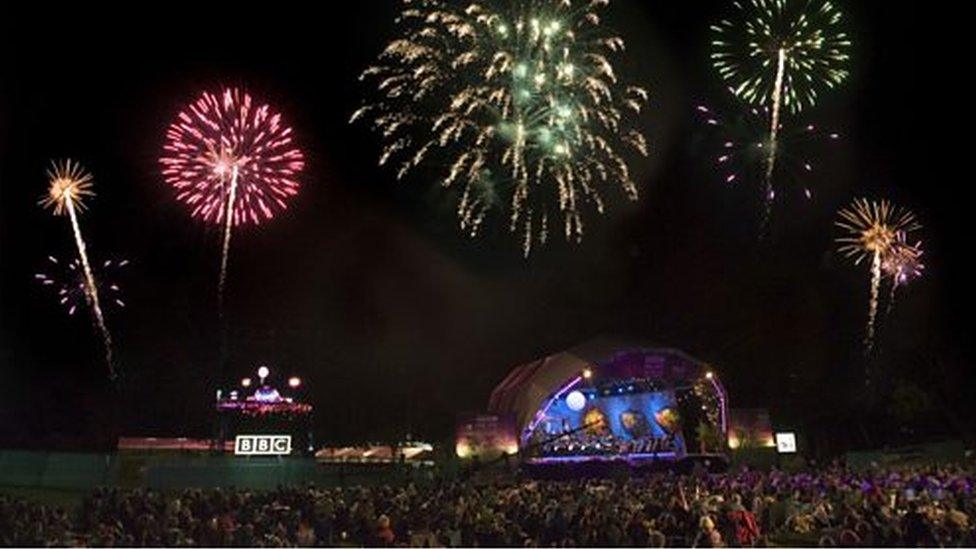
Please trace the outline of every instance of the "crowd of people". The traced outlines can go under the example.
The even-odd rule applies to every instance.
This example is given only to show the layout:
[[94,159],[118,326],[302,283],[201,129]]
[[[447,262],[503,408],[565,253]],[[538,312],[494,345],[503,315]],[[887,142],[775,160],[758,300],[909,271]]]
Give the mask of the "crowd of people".
[[649,546],[738,547],[780,545],[861,546],[975,546],[976,538],[971,520],[976,507],[974,469],[969,467],[876,468],[858,473],[835,465],[803,473],[740,471],[723,474],[696,473],[684,476],[668,473],[625,480],[537,481],[530,480],[456,481],[395,486],[340,488],[292,487],[263,492],[240,489],[191,490],[166,492],[144,489],[98,489],[72,514],[0,495],[0,541],[3,545],[180,546],[399,546],[408,547],[501,546]]
[[75,526],[68,513],[63,509],[35,504],[25,500],[11,497],[0,493],[0,545],[8,547],[67,546],[76,544]]

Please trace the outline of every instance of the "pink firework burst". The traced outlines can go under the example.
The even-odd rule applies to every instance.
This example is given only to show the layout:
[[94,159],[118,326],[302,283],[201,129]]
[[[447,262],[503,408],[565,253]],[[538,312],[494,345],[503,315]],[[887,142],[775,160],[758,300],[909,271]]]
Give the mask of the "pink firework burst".
[[275,112],[266,104],[258,106],[249,94],[238,89],[225,88],[220,94],[204,92],[181,112],[167,130],[163,155],[160,159],[164,178],[176,191],[178,200],[190,207],[192,216],[221,225],[229,211],[233,226],[272,219],[276,212],[286,208],[287,200],[297,194],[299,186],[298,177],[304,167],[304,155],[294,142],[292,129],[283,122],[280,114]]

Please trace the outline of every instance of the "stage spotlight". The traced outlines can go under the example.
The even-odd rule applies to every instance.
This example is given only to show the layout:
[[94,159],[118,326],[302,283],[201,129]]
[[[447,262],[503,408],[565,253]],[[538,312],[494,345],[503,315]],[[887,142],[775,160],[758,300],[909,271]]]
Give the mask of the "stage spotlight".
[[729,433],[728,438],[728,447],[733,450],[737,450],[741,446],[741,442],[737,435],[733,433]]
[[263,383],[265,378],[267,378],[269,374],[269,369],[265,366],[261,366],[258,370],[258,374],[261,379],[262,384]]
[[576,411],[581,411],[586,405],[586,397],[579,391],[572,391],[567,395],[566,400],[567,405],[571,410]]
[[241,380],[241,386],[246,388],[251,386],[252,381],[251,378],[247,377]]
[[297,377],[291,377],[288,381],[289,386],[294,389],[295,388],[299,387],[301,384],[301,379]]
[[710,371],[706,373],[706,378],[710,380],[713,379],[714,375],[713,372]]
[[592,370],[588,368],[587,368],[583,370],[582,375],[584,379],[588,379],[592,378],[593,374]]

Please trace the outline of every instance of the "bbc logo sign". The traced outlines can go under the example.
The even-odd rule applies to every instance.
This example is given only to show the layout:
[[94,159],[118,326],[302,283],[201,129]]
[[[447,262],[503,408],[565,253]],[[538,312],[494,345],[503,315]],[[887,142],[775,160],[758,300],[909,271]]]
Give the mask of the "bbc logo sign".
[[292,447],[292,437],[289,435],[238,435],[235,440],[235,455],[252,456],[263,456],[286,455],[291,453]]

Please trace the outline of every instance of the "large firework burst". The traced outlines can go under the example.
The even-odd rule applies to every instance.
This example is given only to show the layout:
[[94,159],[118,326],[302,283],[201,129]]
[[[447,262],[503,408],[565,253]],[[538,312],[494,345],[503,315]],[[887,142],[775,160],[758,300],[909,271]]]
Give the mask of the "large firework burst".
[[[53,256],[49,256],[44,271],[34,275],[39,283],[56,291],[59,304],[64,307],[68,315],[72,315],[91,302],[87,288],[87,281],[82,263],[79,259],[61,260]],[[104,297],[103,304],[119,307],[126,307],[122,297],[122,291],[117,277],[129,264],[128,260],[109,260],[98,263],[93,269],[95,283],[100,295]]]
[[855,200],[850,206],[841,210],[836,225],[845,231],[845,235],[838,238],[839,251],[859,265],[866,260],[871,261],[870,270],[871,274],[869,314],[865,338],[865,348],[869,352],[873,347],[880,287],[884,270],[885,259],[892,259],[892,254],[904,252],[900,247],[910,233],[921,228],[914,214],[909,210],[893,206],[886,199],[875,203],[864,198]]
[[78,254],[81,270],[84,280],[83,289],[87,302],[90,306],[95,323],[101,335],[105,349],[105,356],[110,377],[115,378],[112,337],[106,325],[99,296],[99,288],[90,264],[78,217],[85,207],[83,200],[94,195],[92,176],[78,163],[69,159],[59,162],[52,162],[51,168],[47,171],[48,179],[48,192],[40,199],[39,204],[45,208],[51,208],[55,216],[68,215]]
[[204,92],[181,112],[167,130],[163,156],[160,160],[165,180],[176,190],[176,198],[189,207],[193,216],[223,226],[223,242],[218,297],[222,300],[232,230],[233,226],[249,223],[257,224],[273,218],[276,211],[286,208],[286,201],[298,192],[299,184],[298,177],[304,166],[304,155],[294,142],[292,129],[267,104],[258,105],[249,94],[237,89],[226,88],[219,94]]
[[782,128],[781,115],[784,108],[795,114],[807,107],[815,105],[822,91],[836,87],[848,77],[847,65],[851,41],[841,27],[842,15],[830,0],[738,0],[733,3],[739,12],[733,17],[725,19],[712,26],[713,65],[735,95],[749,104],[768,109],[768,143],[766,154],[764,224],[768,224],[772,209],[773,179],[779,148],[779,134]]
[[375,80],[379,98],[356,111],[351,119],[369,118],[384,140],[380,164],[394,163],[399,178],[422,163],[444,167],[443,187],[462,186],[457,211],[461,229],[475,237],[492,210],[508,208],[508,229],[521,234],[524,254],[530,253],[534,240],[545,243],[551,218],[561,217],[566,238],[579,240],[584,233],[583,212],[587,201],[601,214],[605,206],[603,191],[610,185],[619,186],[631,200],[638,194],[623,148],[647,155],[645,137],[630,125],[625,111],[639,113],[648,96],[644,89],[620,84],[610,58],[624,49],[624,41],[603,29],[598,12],[609,0],[489,0],[460,4],[445,0],[406,0],[398,22],[401,33],[380,55],[378,64],[365,70],[363,77]]
[[[714,157],[723,179],[727,184],[734,184],[765,172],[769,142],[768,129],[764,124],[768,117],[768,109],[760,107],[751,107],[727,117],[704,105],[700,105],[695,108],[706,126],[712,129],[718,151]],[[816,153],[830,145],[836,144],[841,138],[837,132],[825,131],[812,122],[784,130],[779,137],[779,161],[776,166],[776,174],[782,185],[802,191],[807,199],[813,199],[812,181],[817,169]],[[778,192],[774,186],[765,200],[773,201]]]

